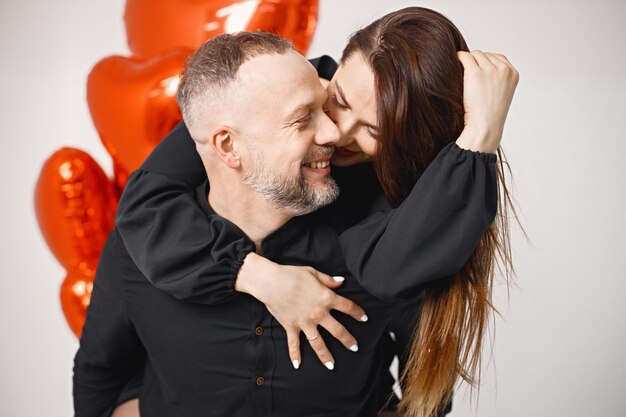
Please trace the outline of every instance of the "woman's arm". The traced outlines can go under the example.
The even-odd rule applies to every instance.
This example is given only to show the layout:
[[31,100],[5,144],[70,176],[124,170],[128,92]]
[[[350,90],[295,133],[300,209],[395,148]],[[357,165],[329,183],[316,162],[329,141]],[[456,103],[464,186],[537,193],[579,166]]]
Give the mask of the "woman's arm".
[[498,196],[495,152],[499,147],[507,115],[519,77],[517,72],[506,58],[499,54],[472,51],[457,53],[464,68],[464,89],[465,127],[459,138],[442,149],[420,178],[405,201],[398,208],[386,213],[380,212],[367,218],[364,222],[346,231],[340,238],[348,268],[370,293],[386,301],[408,300],[416,298],[425,283],[458,273],[471,255],[479,240],[495,219]]
[[236,295],[234,288],[237,273],[247,254],[255,250],[253,243],[228,222],[216,220],[210,223],[205,214],[195,201],[194,190],[207,178],[204,167],[184,122],[180,122],[159,144],[137,171],[130,176],[119,203],[116,216],[116,224],[122,239],[132,259],[141,271],[154,286],[171,294],[181,300],[205,304],[215,304],[227,301]]
[[480,238],[494,220],[497,208],[496,155],[465,150],[451,142],[443,149],[425,171],[407,198],[398,208],[374,214],[342,234],[340,240],[347,267],[363,287],[374,296],[386,301],[410,300],[418,297],[423,285],[433,280],[449,276],[459,271],[469,258]]

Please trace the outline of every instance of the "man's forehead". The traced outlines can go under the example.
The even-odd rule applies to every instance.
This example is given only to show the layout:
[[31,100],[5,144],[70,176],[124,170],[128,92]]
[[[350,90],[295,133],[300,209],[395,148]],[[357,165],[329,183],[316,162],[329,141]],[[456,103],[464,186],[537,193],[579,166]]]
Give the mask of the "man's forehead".
[[296,52],[277,55],[263,55],[252,58],[242,65],[238,74],[237,82],[242,98],[246,96],[251,99],[255,97],[263,102],[267,102],[290,113],[299,108],[310,107],[325,100],[326,93],[319,82],[316,71],[311,64]]

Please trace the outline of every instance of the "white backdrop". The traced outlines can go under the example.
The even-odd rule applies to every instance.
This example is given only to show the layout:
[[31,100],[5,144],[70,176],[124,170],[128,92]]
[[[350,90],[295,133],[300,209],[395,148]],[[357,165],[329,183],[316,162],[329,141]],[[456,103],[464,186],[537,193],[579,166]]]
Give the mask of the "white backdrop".
[[[405,1],[321,0],[318,30],[308,55],[329,54],[338,58],[349,33],[386,12],[410,5],[423,5],[443,12],[457,24],[473,48],[505,53],[520,72],[521,80],[511,109],[503,143],[515,175],[514,193],[532,244],[528,244],[516,229],[513,237],[519,287],[512,290],[508,301],[503,287],[498,288],[498,302],[505,319],[498,322],[492,361],[485,365],[480,402],[472,405],[462,391],[456,397],[452,416],[519,417],[537,416],[610,417],[626,416],[626,302],[626,226],[626,191],[623,162],[626,157],[626,137],[621,124],[626,118],[626,47],[626,3],[622,1]],[[0,0],[1,99],[0,180],[2,203],[0,222],[0,416],[71,416],[71,368],[77,342],[64,321],[57,294],[65,273],[44,244],[33,213],[33,188],[43,161],[62,145],[86,149],[110,174],[110,160],[93,129],[85,98],[86,76],[99,59],[112,54],[127,54],[123,21],[124,0],[96,0],[16,1]]]

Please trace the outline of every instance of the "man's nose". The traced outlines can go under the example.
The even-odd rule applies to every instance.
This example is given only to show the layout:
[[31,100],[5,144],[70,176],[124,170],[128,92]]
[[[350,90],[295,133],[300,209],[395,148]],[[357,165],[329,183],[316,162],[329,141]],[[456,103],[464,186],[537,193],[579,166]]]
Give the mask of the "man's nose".
[[349,115],[338,112],[334,114],[333,113],[332,118],[339,131],[339,138],[335,146],[342,147],[346,147],[354,141],[354,137],[356,128],[356,124],[354,119]]
[[320,127],[315,138],[315,143],[318,145],[331,145],[335,146],[340,138],[340,134],[339,130],[333,121],[324,113]]

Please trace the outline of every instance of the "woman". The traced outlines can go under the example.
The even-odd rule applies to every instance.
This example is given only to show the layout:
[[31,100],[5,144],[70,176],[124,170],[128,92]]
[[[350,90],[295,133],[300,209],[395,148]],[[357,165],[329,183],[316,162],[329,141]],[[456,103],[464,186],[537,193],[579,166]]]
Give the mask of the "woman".
[[[361,285],[376,297],[392,300],[415,300],[423,293],[420,321],[403,376],[403,398],[399,408],[409,416],[435,416],[449,401],[458,376],[475,385],[483,333],[491,308],[491,285],[496,253],[500,255],[507,272],[511,271],[507,227],[501,205],[496,222],[492,224],[495,201],[477,202],[470,197],[482,188],[486,196],[495,195],[495,176],[490,176],[518,75],[502,55],[460,52],[468,49],[457,28],[442,15],[427,9],[412,7],[388,14],[353,35],[343,53],[341,65],[328,86],[330,115],[343,135],[332,163],[340,167],[358,164],[357,168],[333,171],[342,185],[342,197],[332,206],[341,230],[359,221],[372,210],[384,206],[375,187],[366,186],[371,164],[360,164],[372,160],[385,197],[398,210],[371,215],[364,223],[345,230],[341,238],[348,268]],[[133,259],[154,285],[186,301],[208,303],[226,301],[236,290],[250,293],[263,302],[287,330],[292,360],[299,361],[299,332],[304,331],[323,364],[333,359],[316,333],[317,325],[323,325],[348,348],[357,343],[333,318],[309,319],[310,312],[300,308],[303,299],[323,298],[326,288],[341,285],[311,268],[275,265],[255,254],[254,248],[234,241],[227,244],[238,246],[236,258],[214,257],[225,243],[215,237],[197,236],[182,241],[173,255],[162,259],[150,259],[150,253],[164,241],[195,231],[192,225],[208,221],[185,194],[206,178],[197,155],[182,155],[194,147],[163,144],[154,152],[173,152],[171,167],[151,167],[150,157],[129,181],[118,212],[118,228]],[[161,189],[145,189],[141,183],[146,176],[165,171],[170,174],[161,180]],[[350,313],[354,318],[363,316],[357,305],[339,307],[336,298],[324,304],[327,313],[333,308]],[[174,215],[189,221],[189,231],[168,230],[166,223]],[[505,210],[509,199],[501,169],[496,174],[503,192],[499,195]],[[406,243],[405,253],[392,253],[387,242],[400,240]],[[466,70],[465,103],[463,73],[459,58]],[[402,230],[418,230],[407,239]],[[481,203],[479,210],[464,207]],[[173,276],[171,271],[183,271],[181,276]],[[151,233],[156,226],[161,233]]]

